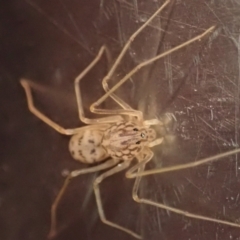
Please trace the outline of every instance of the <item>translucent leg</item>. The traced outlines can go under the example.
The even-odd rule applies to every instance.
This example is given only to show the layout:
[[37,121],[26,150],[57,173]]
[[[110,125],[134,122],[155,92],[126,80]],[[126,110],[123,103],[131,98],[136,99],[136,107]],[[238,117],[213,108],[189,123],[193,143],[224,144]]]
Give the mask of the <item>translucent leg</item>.
[[141,239],[141,236],[140,236],[134,232],[128,229],[110,221],[106,219],[104,211],[102,205],[101,197],[99,188],[99,184],[106,178],[116,173],[125,169],[129,166],[130,162],[124,162],[120,164],[119,164],[115,167],[104,173],[97,178],[96,179],[94,182],[94,190],[96,198],[98,209],[99,214],[102,221],[104,223],[110,226],[118,229],[127,233],[136,238]]
[[153,153],[149,148],[145,148],[147,149],[144,149],[142,153],[140,153],[142,154],[136,157],[139,159],[139,163],[135,165],[126,172],[125,176],[128,178],[134,178],[131,176],[135,175],[133,176],[137,177],[141,176],[141,172],[135,173],[134,172],[139,169],[143,166],[145,166],[145,164],[151,160],[154,154]]
[[[164,204],[158,203],[151,200],[146,199],[138,197],[138,191],[142,174],[140,173],[144,173],[145,164],[153,157],[150,154],[147,158],[129,170],[126,175],[128,177],[133,173],[131,172],[138,170],[136,179],[133,189],[132,195],[134,200],[139,203],[142,203],[157,207],[169,211],[188,217],[196,219],[204,220],[212,222],[218,223],[235,227],[240,227],[240,224],[222,220],[217,219],[192,213],[179,209],[168,206]],[[240,150],[237,151],[240,152]],[[147,171],[145,171],[145,172],[149,172]]]
[[[135,32],[134,32],[125,45],[122,50],[117,59],[106,76],[104,78],[102,82],[103,87],[107,93],[96,102],[91,105],[90,109],[93,113],[100,114],[112,114],[112,111],[105,109],[96,109],[100,104],[110,96],[111,97],[113,98],[117,95],[112,95],[115,90],[124,83],[122,82],[119,86],[119,83],[114,86],[110,91],[108,87],[108,82],[111,78],[116,69],[120,63],[122,59],[130,45],[141,31],[168,5],[170,1],[171,0],[167,0],[140,28]],[[120,105],[125,109],[123,110],[114,110],[114,114],[118,114],[127,115],[131,117],[136,117],[140,122],[143,119],[142,112],[134,110],[128,105],[124,104],[124,101],[118,98],[113,99]]]
[[108,168],[112,167],[118,163],[118,160],[114,160],[112,159],[108,161],[97,166],[92,167],[85,169],[76,170],[72,171],[66,179],[53,204],[52,203],[51,212],[51,222],[50,233],[49,231],[48,237],[49,239],[54,238],[57,234],[57,226],[56,213],[58,205],[64,194],[68,186],[72,179],[80,175],[99,171]]
[[205,164],[209,162],[222,160],[226,157],[239,153],[240,153],[240,148],[238,149],[237,149],[223,153],[213,156],[197,161],[189,163],[183,164],[167,167],[165,167],[157,169],[148,170],[143,172],[137,173],[131,173],[126,176],[129,178],[134,178],[137,176],[143,176],[155,174],[160,173],[176,171],[183,169],[192,168],[200,165]]
[[222,224],[227,225],[234,227],[240,227],[240,224],[226,221],[217,219],[204,216],[196,214],[191,213],[186,211],[168,206],[164,204],[158,203],[147,199],[139,198],[138,199],[137,192],[133,194],[135,196],[134,200],[140,203],[142,203],[157,207],[164,209],[168,211],[174,212],[174,213],[178,214],[191,218],[203,220],[213,222]]
[[[114,94],[109,94],[108,97],[111,97],[116,103],[120,105],[123,109],[117,110],[108,110],[90,109],[93,113],[99,114],[103,114],[116,115],[102,118],[98,118],[92,119],[86,118],[84,113],[82,101],[80,88],[79,83],[82,78],[92,69],[99,60],[104,52],[105,51],[107,51],[105,46],[102,46],[99,51],[98,55],[95,58],[88,66],[83,72],[81,72],[79,76],[75,79],[75,84],[74,82],[79,113],[79,117],[81,121],[87,124],[111,123],[114,122],[122,121],[123,119],[121,116],[123,110],[125,115],[127,115],[131,118],[132,117],[136,117],[141,120],[142,120],[142,112],[134,110],[127,104],[122,100]],[[105,85],[103,82],[103,87],[107,92],[108,90],[108,85],[106,81]]]
[[113,75],[113,74],[120,63],[122,59],[127,51],[130,45],[139,34],[140,33],[141,33],[144,28],[147,27],[150,22],[170,3],[170,0],[167,0],[150,18],[135,32],[133,33],[123,48],[121,52],[113,65],[108,73],[104,78],[103,80],[103,84],[105,84]]
[[[25,91],[28,105],[29,110],[37,117],[54,129],[58,132],[65,135],[72,135],[77,133],[83,130],[91,127],[92,129],[92,126],[87,126],[78,128],[70,129],[66,129],[56,123],[46,116],[34,106],[31,90],[29,83],[26,79],[21,79],[20,82],[23,87]],[[97,128],[99,128],[103,127],[104,128],[108,127],[104,125],[101,126]]]
[[140,111],[132,109],[114,109],[110,110],[106,109],[96,109],[95,107],[91,106],[90,109],[90,111],[96,114],[105,114],[122,115],[127,115],[130,119],[136,117],[140,123],[141,122],[143,125],[143,113]]
[[[190,40],[175,47],[144,62],[139,64],[132,70],[114,86],[106,93],[94,103],[91,105],[90,110],[97,113],[107,114],[107,111],[106,111],[102,109],[97,109],[100,105],[103,102],[115,91],[125,82],[134,74],[139,71],[142,67],[146,66],[176,51],[202,38],[210,32],[216,27],[212,26],[203,33],[195,37]],[[130,113],[129,110],[122,110],[121,113],[119,111],[118,114],[128,115]],[[105,77],[107,78],[112,75],[110,74],[109,74]]]
[[[167,6],[170,1],[171,0],[167,0],[148,20],[135,32],[133,33],[123,48],[121,52],[113,65],[108,73],[104,78],[102,82],[103,87],[107,93],[108,92],[111,91],[110,90],[108,86],[108,82],[113,76],[113,74],[127,51],[130,45],[138,35],[154,18]],[[126,103],[121,99],[115,95],[112,90],[112,92],[108,95],[112,98],[124,109],[127,110],[123,112],[122,111],[117,114],[122,114],[129,115],[133,117],[137,117],[139,120],[142,119],[141,113],[135,111]],[[90,108],[94,113],[95,110],[95,113],[100,113],[101,110],[98,111],[98,109]],[[105,111],[103,111],[102,114],[109,114]],[[98,107],[101,103],[97,105]],[[128,110],[132,110],[133,111],[127,111]],[[110,56],[109,54],[106,56]]]
[[[122,100],[114,94],[109,94],[108,97],[111,97],[116,103],[120,105],[123,109],[114,110],[102,109],[94,109],[90,108],[90,110],[94,113],[99,114],[103,114],[116,115],[103,118],[90,119],[86,118],[84,113],[81,96],[81,93],[79,85],[80,80],[90,71],[99,60],[101,57],[104,51],[106,51],[106,47],[102,46],[97,56],[96,57],[88,66],[75,80],[75,89],[77,101],[79,112],[79,116],[81,121],[87,124],[95,124],[102,123],[115,122],[123,120],[124,119],[120,116],[122,113],[131,117],[136,117],[140,120],[142,120],[143,116],[142,117],[142,112],[134,110]],[[107,82],[103,83],[103,88],[107,91],[109,90]]]
[[[108,123],[117,122],[122,120],[124,119],[120,116],[111,116],[107,117],[90,119],[85,117],[82,100],[80,88],[80,84],[79,83],[82,78],[93,68],[100,59],[102,56],[102,55],[106,49],[105,46],[102,46],[99,51],[97,55],[93,61],[77,76],[74,83],[77,102],[78,107],[79,117],[82,122],[86,124],[91,124]],[[109,110],[109,114],[114,115],[111,110]],[[109,95],[113,98],[114,100],[114,96]]]
[[[132,109],[126,102],[121,99],[116,95],[113,93],[109,96],[124,109]],[[103,87],[106,93],[107,92],[109,91],[108,82],[111,79],[109,78],[107,79],[103,79],[102,84]],[[103,47],[105,47],[105,51],[108,63],[109,66],[112,61],[110,52],[106,46]],[[107,68],[110,69],[110,67]]]
[[[136,171],[136,168],[138,173],[144,171],[145,167],[148,161],[149,163],[150,159],[151,161],[152,155],[146,155],[145,158],[143,154],[142,154],[137,157],[137,158],[139,162],[140,163],[134,166],[135,167],[133,171]],[[132,193],[132,197],[137,203],[138,201],[138,195],[137,195],[140,183],[142,177],[141,176],[137,176],[133,187]]]

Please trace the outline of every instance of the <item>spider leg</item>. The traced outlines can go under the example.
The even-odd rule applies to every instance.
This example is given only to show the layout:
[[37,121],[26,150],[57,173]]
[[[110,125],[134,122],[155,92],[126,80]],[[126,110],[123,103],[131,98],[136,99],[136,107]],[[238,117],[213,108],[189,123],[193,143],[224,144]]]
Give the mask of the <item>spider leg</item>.
[[[95,109],[90,109],[93,113],[114,115],[116,116],[111,116],[107,117],[99,118],[92,119],[86,118],[84,113],[82,101],[80,88],[79,85],[80,80],[90,71],[99,60],[106,49],[106,47],[102,46],[99,51],[99,52],[95,58],[77,77],[74,84],[75,85],[75,89],[79,113],[79,117],[81,121],[87,124],[93,124],[106,123],[115,122],[123,120],[123,118],[119,115],[123,112],[121,111],[125,111],[128,113],[127,115],[135,117],[137,115],[138,119],[142,119],[142,112],[134,110],[122,100],[112,93],[108,95],[109,98],[109,96],[118,104],[125,109],[115,110],[111,110],[95,111]],[[108,84],[107,83],[102,85],[106,92],[107,90],[108,92]]]
[[213,26],[211,27],[201,34],[165,52],[154,57],[146,61],[141,63],[134,68],[124,77],[116,84],[106,93],[100,98],[90,106],[90,110],[95,113],[102,114],[112,114],[112,113],[116,114],[125,115],[135,116],[140,120],[138,121],[143,121],[142,114],[142,112],[134,110],[123,109],[121,110],[114,110],[100,109],[96,107],[98,107],[115,91],[125,82],[134,74],[139,71],[142,67],[146,66],[178,50],[202,38],[210,32],[216,27]]
[[[145,22],[146,23],[140,27],[135,33],[133,33],[125,45],[117,59],[113,65],[110,69],[108,73],[104,78],[102,82],[102,85],[107,94],[110,90],[108,84],[109,81],[112,77],[114,72],[118,66],[130,45],[141,31],[152,21],[152,19],[156,17],[165,7],[170,1],[168,0]],[[127,110],[131,110],[129,111],[125,111],[125,115],[130,115],[130,120],[132,117],[136,117],[139,119],[143,118],[141,113],[134,110],[124,101],[112,92],[109,96],[124,109]],[[150,125],[159,124],[160,121],[156,119],[146,121],[145,125]],[[108,62],[111,62],[111,55],[108,49],[105,46],[106,57],[107,55]],[[112,113],[112,111],[105,111],[105,115],[106,114]],[[121,111],[119,112],[113,113],[116,114],[121,113]],[[94,110],[92,108],[92,112],[94,112]],[[94,113],[99,113],[101,112],[96,112]],[[154,123],[151,122],[155,121],[154,122]]]
[[[79,117],[82,122],[86,124],[93,124],[106,123],[117,122],[122,120],[124,119],[120,116],[109,116],[107,117],[90,119],[85,117],[82,100],[80,88],[80,84],[79,84],[81,80],[96,64],[101,58],[103,54],[106,50],[106,46],[102,46],[99,51],[97,55],[89,65],[77,76],[74,82],[75,91],[77,102],[78,107]],[[115,95],[109,95],[114,99]],[[111,113],[111,115],[115,115],[113,114]]]
[[91,106],[90,109],[90,111],[96,114],[103,114],[120,115],[127,115],[130,119],[135,117],[137,118],[139,122],[143,122],[143,113],[140,111],[132,109],[101,109],[96,109],[96,108]]
[[213,222],[222,224],[234,227],[239,227],[240,229],[240,224],[223,220],[213,218],[197,214],[192,213],[179,209],[168,206],[164,204],[158,203],[151,200],[146,199],[138,197],[137,192],[135,192],[134,195],[134,200],[140,203],[142,203],[146,204],[170,211],[190,218],[203,220]]
[[224,158],[235,154],[240,153],[240,148],[237,149],[216,155],[200,160],[193,162],[167,167],[165,167],[157,169],[148,170],[138,173],[134,173],[129,171],[129,173],[127,176],[127,178],[134,178],[137,176],[145,176],[160,173],[162,173],[176,171],[184,169],[191,168],[214,161],[224,160]]
[[99,184],[106,178],[112,175],[125,169],[129,166],[130,162],[128,161],[118,164],[118,165],[104,173],[95,179],[93,186],[94,188],[98,210],[100,217],[101,221],[106,224],[112,227],[116,228],[125,232],[138,239],[141,239],[141,236],[130,230],[117,224],[107,220],[103,209],[100,192],[99,188]]
[[[151,152],[148,148],[147,152],[146,150],[141,153],[141,156],[140,153],[137,157],[139,163],[137,164],[127,171],[126,176],[131,172],[136,171],[136,169],[138,173],[144,171],[146,164],[151,160],[153,156],[153,152]],[[138,195],[137,195],[140,183],[142,177],[141,176],[137,176],[132,190],[132,197],[137,203],[138,201]]]
[[132,34],[126,43],[118,57],[108,73],[104,78],[103,80],[103,84],[105,84],[112,76],[128,49],[130,45],[139,34],[140,33],[141,33],[144,28],[147,27],[150,22],[170,3],[170,0],[166,0],[164,4],[146,21],[139,29]]
[[[169,4],[170,0],[167,0],[146,22],[135,32],[134,32],[125,45],[122,50],[115,62],[108,73],[104,78],[102,82],[103,87],[107,93],[96,102],[91,105],[90,109],[93,113],[100,114],[108,114],[127,115],[131,117],[129,118],[136,117],[140,122],[143,119],[142,112],[134,110],[127,104],[121,99],[114,94],[113,96],[113,93],[123,82],[117,87],[116,88],[117,84],[111,89],[109,89],[108,85],[108,81],[110,80],[112,76],[122,59],[128,49],[130,45],[138,35],[162,10]],[[96,109],[96,107],[100,105],[103,101],[107,99],[109,97],[110,97],[116,101],[120,106],[122,106],[123,110],[114,110],[100,109]]]
[[[154,201],[142,198],[139,198],[138,193],[138,191],[142,174],[140,173],[144,173],[145,164],[152,158],[152,155],[147,156],[146,154],[145,160],[143,160],[128,171],[126,174],[127,177],[132,174],[133,171],[138,170],[137,175],[136,173],[136,178],[132,193],[133,198],[136,202],[141,203],[142,203],[153,206],[182,215],[188,217],[196,219],[204,220],[212,222],[218,223],[235,227],[240,227],[240,224],[223,220],[221,220],[201,215],[192,213],[179,209],[171,207],[161,203],[154,202]],[[240,150],[237,151],[240,152]],[[145,171],[145,172],[149,172],[147,171]]]
[[[140,177],[142,172],[143,171],[136,173],[138,174],[134,173],[135,171],[140,169],[141,167],[146,165],[146,163],[150,161],[152,158],[154,154],[147,146],[142,152],[140,156],[137,156],[137,157],[139,161],[139,163],[138,163],[132,167],[126,172],[125,176],[128,178]],[[145,155],[143,158],[143,154]],[[133,176],[135,177],[132,177]]]
[[45,115],[39,110],[35,107],[32,96],[31,89],[30,85],[28,80],[24,79],[21,79],[20,82],[25,91],[26,96],[29,110],[37,117],[54,129],[58,132],[65,135],[72,135],[77,133],[85,129],[92,128],[94,127],[99,128],[99,127],[104,129],[106,126],[107,125],[95,126],[87,126],[76,128],[70,129],[66,129],[61,126],[53,121]]
[[[128,104],[116,95],[116,94],[113,93],[109,96],[124,109],[132,109]],[[107,68],[110,69],[110,64],[112,61],[111,54],[109,50],[106,46],[104,46],[107,59],[109,67]],[[111,79],[109,78],[104,80],[102,82],[103,90],[104,88],[105,92],[108,92],[109,90],[108,81]]]
[[59,203],[63,196],[68,186],[72,179],[80,175],[95,172],[106,169],[112,167],[118,163],[118,160],[117,160],[112,159],[97,166],[92,167],[84,169],[76,170],[72,171],[65,180],[64,183],[51,207],[51,224],[50,231],[48,235],[48,238],[51,239],[56,236],[57,232],[57,222],[56,213]]

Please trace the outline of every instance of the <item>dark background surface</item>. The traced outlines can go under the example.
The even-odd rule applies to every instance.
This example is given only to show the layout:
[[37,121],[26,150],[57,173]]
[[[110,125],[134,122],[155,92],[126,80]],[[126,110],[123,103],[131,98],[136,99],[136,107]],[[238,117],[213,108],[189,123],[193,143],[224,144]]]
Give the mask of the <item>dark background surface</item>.
[[[81,0],[67,1],[12,0],[1,2],[0,13],[0,165],[0,240],[30,239],[39,240],[46,239],[50,223],[50,207],[64,180],[63,171],[86,167],[72,160],[68,152],[68,137],[62,136],[44,124],[28,111],[24,92],[19,83],[19,79],[23,77],[30,79],[44,88],[35,89],[34,98],[37,106],[51,118],[65,127],[78,127],[79,123],[73,85],[74,78],[84,69],[93,58],[102,44],[107,44],[114,59],[129,35],[147,19],[163,3],[159,1],[85,1]],[[183,0],[173,2],[139,37],[133,44],[119,70],[111,82],[111,86],[133,66],[191,38],[213,25],[217,25],[217,30],[203,40],[179,51],[142,70],[119,90],[118,94],[134,107],[143,111],[146,118],[161,117],[168,113],[174,114],[176,120],[166,128],[164,144],[153,149],[155,157],[148,167],[152,168],[189,162],[239,147],[239,94],[240,90],[239,71],[239,16],[240,6],[237,1],[201,1]],[[147,177],[143,180],[140,193],[147,198],[189,211],[231,221],[239,221],[239,155],[233,155],[220,162],[211,163],[194,169]],[[140,232],[146,240],[165,239],[169,240],[182,239],[200,240],[205,239],[240,239],[240,229],[187,218],[153,207],[137,205],[131,198],[131,188],[133,181],[124,178],[124,174],[119,174],[105,181],[101,186],[104,206],[108,218],[122,225]],[[96,174],[78,177],[70,186],[58,211],[59,225],[65,228],[56,239],[115,239],[134,239],[124,233],[102,224],[99,219],[91,184]],[[107,70],[107,62],[104,58],[84,80],[82,86],[85,109],[102,94],[101,80]],[[114,107],[109,100],[105,107]]]

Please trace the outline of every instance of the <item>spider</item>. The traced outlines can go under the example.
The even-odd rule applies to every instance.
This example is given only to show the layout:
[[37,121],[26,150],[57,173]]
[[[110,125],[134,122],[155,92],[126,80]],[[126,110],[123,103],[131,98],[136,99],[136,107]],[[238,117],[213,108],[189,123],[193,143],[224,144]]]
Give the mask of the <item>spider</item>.
[[[211,161],[218,160],[230,155],[240,152],[240,149],[231,151],[191,163],[151,170],[144,171],[146,165],[152,158],[154,154],[151,150],[151,148],[162,143],[163,137],[158,138],[155,130],[150,126],[157,125],[165,125],[158,119],[144,120],[142,112],[132,108],[114,93],[119,87],[141,68],[154,62],[202,38],[214,30],[214,25],[201,34],[165,52],[139,64],[128,73],[115,85],[109,90],[108,83],[130,45],[141,31],[169,4],[171,0],[167,0],[137,31],[133,33],[123,48],[118,57],[102,81],[102,85],[106,93],[90,106],[90,111],[96,114],[109,115],[105,117],[90,119],[85,116],[81,97],[80,84],[81,79],[92,69],[106,51],[106,47],[102,46],[94,60],[76,78],[74,84],[80,120],[88,126],[71,129],[66,129],[54,122],[37,109],[34,105],[31,90],[31,82],[25,79],[21,79],[20,82],[25,91],[29,110],[37,117],[61,134],[68,135],[72,135],[69,144],[69,151],[74,159],[86,164],[98,163],[98,165],[83,169],[73,171],[68,175],[51,208],[51,225],[48,237],[53,238],[57,233],[57,220],[56,213],[58,205],[71,179],[83,174],[106,170],[94,180],[93,186],[98,210],[101,221],[110,226],[118,229],[140,240],[141,236],[133,231],[108,220],[105,216],[100,194],[99,185],[104,179],[129,167],[133,160],[137,159],[138,163],[126,172],[126,178],[136,178],[132,192],[132,196],[135,201],[139,203],[143,203],[161,208],[182,215],[192,218],[204,220],[228,225],[240,228],[240,224],[212,218],[191,213],[149,200],[138,197],[138,191],[141,177],[143,176],[194,167]],[[99,108],[100,104],[110,97],[122,108],[117,110],[103,109]]]

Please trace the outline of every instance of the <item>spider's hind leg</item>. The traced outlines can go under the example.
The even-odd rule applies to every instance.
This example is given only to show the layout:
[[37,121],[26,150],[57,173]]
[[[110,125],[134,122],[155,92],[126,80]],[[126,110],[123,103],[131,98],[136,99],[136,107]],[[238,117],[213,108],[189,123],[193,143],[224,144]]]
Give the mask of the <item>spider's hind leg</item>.
[[[187,46],[192,43],[197,41],[201,39],[206,35],[214,30],[215,26],[212,26],[205,31],[201,34],[175,47],[141,63],[135,67],[128,73],[117,83],[110,89],[100,98],[90,106],[90,110],[95,113],[100,114],[113,114],[126,115],[134,117],[137,117],[138,121],[143,123],[143,115],[141,111],[130,109],[113,110],[101,109],[97,108],[109,97],[123,84],[142,68],[153,63],[154,62],[166,56]],[[112,76],[113,72],[112,72],[114,67],[112,67],[109,73],[103,80],[104,81]],[[121,57],[125,52],[125,46],[120,54]],[[152,124],[146,121],[145,123],[146,125],[150,124],[151,125]],[[119,63],[116,66],[116,63],[114,64],[115,68]],[[120,60],[118,58],[116,62]]]
[[51,207],[51,224],[50,231],[48,235],[48,239],[52,239],[64,229],[57,230],[57,217],[56,212],[57,214],[57,209],[62,198],[66,190],[72,179],[84,174],[96,172],[109,168],[110,168],[117,164],[118,161],[113,159],[111,159],[97,166],[92,167],[84,169],[76,170],[72,171],[65,180],[64,183]]
[[[238,153],[240,152],[240,148],[226,153],[221,154],[191,163],[168,167],[144,171],[145,164],[144,159],[141,164],[141,162],[137,164],[127,171],[126,176],[128,178],[136,178],[136,179],[133,190],[133,199],[137,202],[146,204],[170,211],[176,214],[182,215],[190,218],[203,220],[207,221],[226,225],[240,228],[240,224],[228,221],[218,219],[205,216],[188,212],[187,211],[168,206],[162,203],[155,202],[151,200],[146,199],[138,197],[138,191],[141,177],[146,175],[150,175],[156,173],[160,173],[181,170],[179,169],[184,169],[201,165],[211,161],[218,160],[227,156]],[[137,172],[135,171],[138,170]]]
[[106,219],[106,218],[102,204],[100,192],[99,188],[99,184],[106,178],[127,168],[130,164],[131,163],[127,161],[118,165],[104,173],[95,179],[94,184],[94,190],[97,204],[98,210],[100,217],[101,221],[106,224],[110,226],[118,229],[125,232],[138,239],[141,239],[141,236],[130,230],[117,224],[110,221]]

